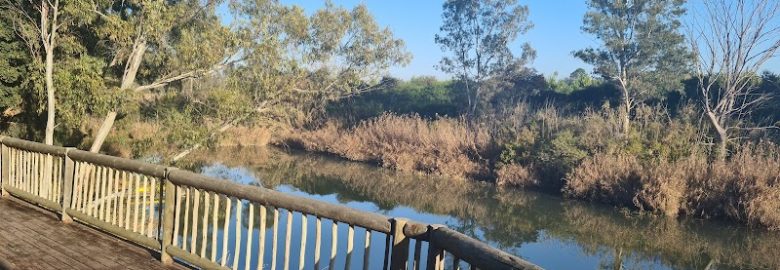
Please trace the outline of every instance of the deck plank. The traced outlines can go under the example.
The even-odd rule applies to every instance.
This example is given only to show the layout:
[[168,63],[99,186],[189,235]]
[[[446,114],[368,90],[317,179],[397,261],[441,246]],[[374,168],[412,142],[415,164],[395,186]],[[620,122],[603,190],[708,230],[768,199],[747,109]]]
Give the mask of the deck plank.
[[146,249],[119,239],[81,224],[63,224],[54,214],[14,199],[0,199],[0,260],[19,269],[187,269],[179,265],[168,267],[161,264],[155,254]]

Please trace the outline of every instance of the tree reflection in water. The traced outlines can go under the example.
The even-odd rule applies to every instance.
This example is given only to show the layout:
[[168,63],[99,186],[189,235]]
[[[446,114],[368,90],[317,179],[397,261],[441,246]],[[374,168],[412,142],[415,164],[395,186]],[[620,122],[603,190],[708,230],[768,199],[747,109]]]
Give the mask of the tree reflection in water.
[[[198,153],[190,158],[188,167],[249,184],[260,185],[274,189],[289,188],[308,195],[333,196],[341,203],[361,202],[370,204],[378,213],[387,213],[399,208],[411,208],[416,214],[444,216],[448,226],[539,264],[567,262],[576,267],[610,269],[662,268],[681,269],[780,269],[780,234],[751,229],[741,226],[719,222],[687,219],[678,220],[583,202],[563,200],[555,196],[525,191],[496,189],[493,185],[474,181],[396,172],[366,164],[343,161],[315,154],[288,153],[276,148],[220,148],[215,151]],[[561,252],[561,244],[578,252]],[[527,250],[531,245],[534,250],[533,254]],[[554,268],[560,264],[549,264]]]

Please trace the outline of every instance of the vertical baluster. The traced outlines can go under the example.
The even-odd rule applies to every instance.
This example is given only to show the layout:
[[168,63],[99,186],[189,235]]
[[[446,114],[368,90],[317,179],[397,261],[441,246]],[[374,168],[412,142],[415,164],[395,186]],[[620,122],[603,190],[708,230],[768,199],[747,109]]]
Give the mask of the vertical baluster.
[[273,219],[272,238],[272,248],[271,269],[277,270],[276,264],[277,260],[278,244],[278,230],[279,216],[279,212],[278,208],[274,207]]
[[86,192],[88,181],[86,178],[85,173],[87,169],[88,165],[82,162],[77,162],[78,168],[79,166],[77,177],[79,179],[78,184],[79,182],[77,200],[76,204],[75,209],[84,213],[85,213],[84,205],[85,197],[87,193]]
[[50,156],[50,158],[52,165],[52,169],[53,171],[51,177],[50,175],[51,183],[50,181],[51,189],[50,196],[52,200],[58,203],[60,202],[60,191],[59,184],[61,181],[60,177],[61,172],[60,171],[61,167],[60,161],[58,157]]
[[220,196],[215,193],[214,196],[214,203],[212,213],[212,228],[211,245],[210,259],[212,262],[216,262],[217,239],[218,225],[218,218],[219,200]]
[[155,228],[157,227],[158,217],[155,212],[156,210],[156,206],[155,199],[158,189],[157,185],[157,181],[155,177],[151,177],[150,182],[149,191],[150,189],[149,210],[149,221],[148,236],[155,239],[158,239],[158,237],[155,233]]
[[190,202],[192,198],[191,195],[191,189],[190,187],[186,187],[185,196],[185,213],[183,217],[184,221],[183,233],[182,238],[183,243],[182,244],[182,249],[186,251],[189,243],[189,234],[188,234],[190,226],[189,227],[190,213]]
[[[0,146],[2,150],[3,159],[1,163],[2,163],[2,177],[7,177],[3,181],[3,185],[14,186],[14,166],[13,168],[14,160],[14,153],[12,148],[5,146]],[[2,195],[4,198],[8,194],[5,189],[0,187],[0,191],[2,191]]]
[[30,180],[29,165],[29,153],[26,151],[22,151],[23,156],[22,158],[23,170],[23,174],[21,180],[23,187],[24,185],[24,190],[30,192],[31,188],[30,185],[32,181]]
[[32,182],[30,172],[30,156],[29,152],[25,151],[23,151],[23,159],[24,169],[23,171],[24,173],[22,181],[24,182],[25,189],[24,190],[28,192],[32,192],[31,187]]
[[421,242],[418,238],[417,240],[415,240],[414,256],[413,269],[416,270],[420,270],[420,262],[421,252],[422,240]]
[[202,228],[202,236],[201,242],[200,255],[202,258],[206,258],[206,252],[208,229],[209,216],[210,196],[209,192],[205,191],[203,195],[204,201],[203,213]]
[[142,235],[146,235],[147,221],[146,219],[147,215],[147,200],[149,196],[149,191],[148,180],[145,175],[137,174],[139,181],[142,181],[142,188],[138,191],[141,191],[140,203],[139,203],[141,219],[140,226],[139,230],[137,232]]
[[87,174],[90,165],[84,162],[77,162],[78,168],[76,176],[78,180],[78,184],[77,189],[78,190],[75,209],[82,213],[86,214],[86,208],[85,206],[88,199],[87,195],[88,193],[89,179]]
[[307,216],[305,213],[301,213],[301,232],[300,245],[299,262],[298,260],[299,266],[299,270],[303,270],[305,265],[306,244],[307,232]]
[[246,253],[244,265],[244,270],[249,270],[252,256],[252,245],[253,241],[254,213],[254,204],[250,202],[248,209],[248,221],[247,234]]
[[221,260],[221,266],[226,266],[227,260],[228,239],[229,229],[228,231],[229,225],[232,199],[230,197],[226,197],[226,208],[224,220],[223,231],[223,236]]
[[381,269],[388,269],[389,259],[390,259],[391,243],[391,234],[386,234],[385,244],[384,248],[384,253],[383,268]]
[[350,223],[348,227],[347,244],[347,251],[345,263],[345,269],[349,270],[350,268],[351,270],[351,263],[354,247],[354,226]]
[[134,196],[133,223],[133,232],[139,232],[139,219],[141,219],[140,209],[142,204],[144,194],[140,192],[144,189],[141,187],[140,175],[136,173],[132,173],[130,177],[134,183],[133,198]]
[[338,232],[338,225],[337,221],[333,220],[332,224],[331,251],[330,255],[329,268],[331,269],[335,269],[335,262],[337,254]]
[[193,191],[193,199],[192,222],[192,229],[191,227],[192,234],[190,238],[191,239],[190,248],[190,253],[197,254],[197,248],[196,250],[197,245],[198,233],[198,219],[200,199],[200,190],[196,188]]
[[288,270],[289,268],[289,264],[291,240],[292,224],[293,219],[293,215],[294,213],[290,210],[286,210],[287,213],[286,218],[287,216],[286,225],[285,246],[284,261],[284,265],[283,269]]
[[315,269],[319,269],[320,265],[321,242],[322,234],[321,218],[318,216],[316,217],[315,232],[315,240],[314,261],[314,267]]
[[106,173],[109,168],[101,166],[99,175],[100,187],[100,193],[98,201],[99,211],[99,217],[101,221],[106,221],[106,204],[107,184]]
[[30,183],[28,173],[28,155],[26,151],[20,151],[21,153],[20,158],[21,172],[22,172],[20,176],[20,187],[25,191],[29,191],[29,187],[28,184]]
[[90,173],[89,171],[90,186],[88,191],[86,204],[87,212],[88,215],[92,216],[94,211],[93,211],[96,180],[97,167],[93,165],[90,164]]
[[32,164],[30,169],[31,171],[31,180],[32,186],[31,190],[33,194],[40,196],[40,189],[39,184],[40,180],[39,159],[39,155],[33,152],[31,152],[31,162]]
[[[175,199],[174,223],[173,232],[173,240],[172,242],[174,246],[182,247],[181,246],[178,241],[179,239],[179,232],[181,223],[181,213],[182,189],[180,186],[176,186]],[[167,197],[169,194],[166,194]],[[175,194],[170,194],[171,195]]]
[[125,204],[123,215],[124,219],[124,228],[129,230],[130,226],[131,206],[132,192],[133,188],[132,187],[132,180],[127,171],[123,171],[122,176],[122,181],[125,185],[125,189],[123,201]]
[[[70,203],[69,208],[72,209],[76,209],[77,202],[78,196],[78,189],[80,185],[80,180],[78,176],[78,174],[81,168],[80,167],[80,163],[78,162],[73,162],[73,169],[74,171],[72,187],[72,198],[70,199]],[[69,159],[69,162],[73,160]]]
[[64,176],[65,165],[64,164],[65,162],[64,157],[58,157],[56,161],[57,167],[56,178],[55,183],[57,183],[56,186],[56,192],[55,199],[60,199],[63,195],[64,189],[62,185],[63,184],[65,179]]
[[367,229],[366,228],[365,234],[364,249],[363,264],[363,268],[364,270],[368,270],[369,269],[370,259],[370,252],[371,246],[370,248],[371,238],[371,234],[372,234],[371,230]]
[[113,170],[111,177],[114,179],[114,185],[112,193],[113,208],[112,210],[113,214],[112,219],[112,224],[119,226],[119,213],[121,208],[120,205],[120,187],[119,180],[120,170]]
[[234,253],[232,268],[234,270],[238,270],[238,265],[240,252],[241,236],[241,231],[242,223],[241,225],[242,208],[243,202],[239,199],[237,199],[236,204],[236,210],[235,233],[235,238]]
[[257,270],[262,270],[264,265],[265,239],[266,241],[266,207],[263,205],[259,205],[260,209],[259,210],[260,212],[259,237],[258,263]]

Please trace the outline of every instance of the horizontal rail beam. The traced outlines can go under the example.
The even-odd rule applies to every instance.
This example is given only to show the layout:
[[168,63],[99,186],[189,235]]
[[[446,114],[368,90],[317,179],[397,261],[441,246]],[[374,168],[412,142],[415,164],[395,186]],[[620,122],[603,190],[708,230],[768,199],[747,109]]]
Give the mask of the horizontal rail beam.
[[41,206],[45,208],[53,211],[60,212],[61,208],[59,203],[51,201],[35,195],[26,191],[10,186],[4,184],[4,189],[12,195],[22,199],[25,201],[33,203]]
[[180,248],[171,245],[166,247],[166,252],[172,256],[181,259],[185,262],[201,269],[208,270],[229,270],[229,268],[225,267],[189,252],[185,251]]
[[540,267],[498,249],[492,247],[484,243],[451,229],[445,227],[441,227],[430,231],[430,241],[436,246],[451,253],[455,256],[481,269],[529,269],[540,270]]
[[166,167],[159,165],[117,157],[89,152],[81,150],[74,150],[76,149],[68,151],[68,156],[75,161],[80,161],[108,167],[142,174],[159,178],[164,178],[166,173]]
[[112,224],[87,215],[73,209],[66,209],[67,214],[73,218],[83,223],[107,232],[132,242],[153,250],[161,250],[161,245],[160,241],[138,234]]
[[4,145],[16,148],[23,150],[53,155],[58,156],[64,156],[66,152],[66,147],[48,145],[46,144],[35,142],[9,137],[2,136],[0,139]]
[[264,188],[239,184],[227,180],[217,179],[183,170],[170,170],[168,178],[173,184],[188,186],[221,194],[251,201],[257,203],[299,212],[329,219],[366,228],[378,232],[391,233],[391,224],[388,217],[382,215],[360,211],[344,206],[335,205],[311,199],[290,195]]

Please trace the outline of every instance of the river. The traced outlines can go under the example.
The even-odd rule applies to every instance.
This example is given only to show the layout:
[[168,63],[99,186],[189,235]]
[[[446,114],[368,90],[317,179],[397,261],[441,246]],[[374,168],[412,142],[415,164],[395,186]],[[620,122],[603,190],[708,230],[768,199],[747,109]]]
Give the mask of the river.
[[228,179],[244,184],[257,185],[287,193],[395,217],[403,217],[426,223],[443,224],[548,269],[780,269],[780,233],[748,228],[744,226],[725,222],[693,219],[674,219],[596,204],[562,199],[557,196],[534,192],[514,190],[501,190],[490,184],[473,181],[391,171],[367,164],[345,161],[321,155],[291,152],[271,147],[249,148],[224,147],[195,153],[181,166],[212,176]]

